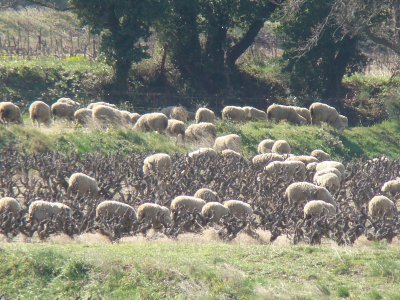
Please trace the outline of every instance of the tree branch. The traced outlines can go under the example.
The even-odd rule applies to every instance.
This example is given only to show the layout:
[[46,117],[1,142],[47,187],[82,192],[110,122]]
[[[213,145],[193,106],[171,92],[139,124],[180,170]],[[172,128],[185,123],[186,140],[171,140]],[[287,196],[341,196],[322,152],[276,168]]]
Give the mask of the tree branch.
[[388,48],[395,52],[396,54],[400,55],[400,45],[398,45],[383,37],[379,36],[372,32],[370,28],[367,28],[365,32],[369,39],[374,42],[374,43],[379,44]]
[[65,7],[58,7],[54,4],[48,3],[45,2],[47,1],[33,0],[26,0],[26,2],[39,6],[49,8],[58,11],[65,12],[63,11],[68,11],[72,10],[72,7],[69,6]]

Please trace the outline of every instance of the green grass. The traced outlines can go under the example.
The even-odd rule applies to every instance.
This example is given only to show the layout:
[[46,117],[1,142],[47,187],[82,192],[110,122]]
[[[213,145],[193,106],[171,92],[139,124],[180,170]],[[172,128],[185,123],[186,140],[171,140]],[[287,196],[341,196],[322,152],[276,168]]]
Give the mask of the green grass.
[[344,248],[293,246],[241,245],[210,243],[139,242],[141,243],[87,245],[83,244],[63,244],[59,245],[39,244],[5,244],[0,246],[0,298],[37,299],[105,298],[110,299],[291,299],[398,299],[400,295],[400,264],[400,252],[396,246],[383,245],[360,248]]

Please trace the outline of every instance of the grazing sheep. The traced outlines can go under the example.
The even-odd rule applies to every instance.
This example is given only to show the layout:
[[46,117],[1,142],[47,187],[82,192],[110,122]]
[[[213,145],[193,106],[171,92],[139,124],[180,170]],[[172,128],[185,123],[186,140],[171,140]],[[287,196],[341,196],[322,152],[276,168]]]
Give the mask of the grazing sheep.
[[218,197],[217,193],[209,189],[205,188],[200,188],[202,189],[197,190],[195,194],[194,193],[194,197],[202,199],[206,201],[207,202],[218,202]]
[[268,107],[267,112],[267,116],[269,120],[274,120],[277,122],[284,120],[294,124],[303,125],[307,123],[307,120],[297,113],[295,109],[293,107],[289,106],[280,105],[276,104],[273,104]]
[[214,143],[216,136],[216,127],[215,125],[211,123],[207,123],[203,122],[198,124],[193,124],[188,127],[185,132],[185,138],[187,142],[192,143],[210,146]]
[[306,173],[306,168],[305,164],[299,161],[275,161],[270,163],[264,168],[264,172],[270,177],[283,176],[284,179],[288,181],[295,179],[300,180],[304,180]]
[[134,124],[133,122],[132,124],[131,113],[129,111],[123,110],[121,110],[119,111],[121,116],[122,122],[125,126],[130,127],[128,126],[133,126]]
[[189,212],[194,212],[196,211],[200,213],[203,207],[206,203],[203,199],[198,198],[189,196],[179,196],[175,198],[174,198],[170,206],[171,213],[174,214],[179,210],[181,210]]
[[400,193],[400,178],[396,178],[395,180],[392,180],[385,182],[381,189],[382,192],[388,193],[394,196],[399,193]]
[[276,161],[284,161],[285,159],[286,158],[282,155],[275,153],[264,153],[266,154],[261,154],[257,155],[252,158],[252,163],[255,165],[262,166],[264,167],[270,163]]
[[299,205],[305,202],[312,200],[322,200],[331,204],[335,204],[335,200],[327,189],[323,187],[320,187],[311,183],[305,182],[297,182],[289,185],[285,192],[285,196],[288,200],[291,205]]
[[166,134],[170,136],[176,137],[181,136],[182,138],[185,136],[185,132],[186,128],[185,127],[185,123],[181,121],[173,119],[169,119],[171,120],[168,120],[168,125],[166,130]]
[[223,205],[218,202],[207,202],[203,207],[201,213],[204,217],[209,218],[210,218],[210,222],[217,223],[219,222],[221,218],[228,215],[229,213],[229,209]]
[[324,122],[341,131],[345,129],[348,125],[348,121],[346,117],[340,115],[335,108],[323,103],[317,102],[310,105],[309,109],[311,114],[312,122],[313,125],[317,125]]
[[64,97],[59,99],[55,102],[57,103],[61,103],[73,106],[76,108],[79,107],[80,104],[77,102],[69,98]]
[[314,176],[314,184],[319,185],[317,186],[325,187],[329,192],[334,193],[340,190],[340,179],[336,174],[332,173],[326,173],[328,174],[323,174],[318,176]]
[[293,107],[296,112],[306,120],[307,124],[311,124],[312,121],[311,116],[309,109],[295,106]]
[[189,157],[194,159],[202,157],[215,158],[217,157],[217,154],[215,150],[211,148],[200,148],[200,149],[193,151],[189,153],[188,154]]
[[187,122],[189,118],[189,114],[187,110],[184,107],[180,106],[175,106],[177,107],[173,107],[170,113],[170,118],[173,119],[181,121],[185,123]]
[[92,118],[95,123],[96,124],[103,128],[105,128],[114,126],[116,127],[123,126],[124,121],[121,114],[119,110],[111,107],[109,106],[102,105],[98,105],[93,107],[92,114]]
[[372,198],[368,204],[368,212],[371,217],[382,217],[385,215],[388,217],[393,217],[396,210],[396,208],[393,202],[388,198],[384,196],[376,196]]
[[66,219],[70,218],[72,214],[71,208],[64,204],[56,202],[49,202],[41,200],[37,200],[32,202],[29,207],[29,220],[32,224],[36,223],[38,224],[45,220],[52,219],[52,218],[58,222],[62,222]]
[[250,106],[246,106],[242,108],[245,110],[247,119],[253,121],[265,121],[267,120],[267,116],[266,112],[263,111]]
[[135,125],[139,118],[140,118],[140,114],[136,113],[130,113],[131,124],[134,125]]
[[247,117],[246,112],[242,107],[234,106],[227,106],[223,108],[222,113],[222,118],[223,120],[227,120],[239,122],[243,122],[246,121]]
[[97,102],[89,104],[87,108],[89,109],[93,109],[97,106],[103,105],[101,106],[107,106],[112,108],[117,109],[117,106],[116,105],[105,102]]
[[121,202],[115,201],[104,201],[97,205],[96,212],[96,221],[104,221],[108,222],[113,219],[118,219],[118,224],[122,224],[122,232],[129,232],[133,224],[137,221],[136,213],[133,207],[127,204]]
[[79,125],[83,126],[87,126],[91,124],[92,122],[92,110],[87,108],[80,108],[82,109],[78,109],[74,114],[75,122]]
[[331,174],[331,173],[335,174],[338,178],[341,183],[342,179],[342,175],[340,171],[336,168],[327,168],[316,172],[314,176],[314,178],[315,180],[317,176],[318,177],[322,176],[326,174]]
[[218,152],[222,152],[224,150],[229,149],[239,153],[241,153],[241,137],[235,134],[230,134],[228,135],[227,135],[216,138],[214,145],[214,149]]
[[304,218],[317,217],[324,215],[325,216],[334,216],[336,212],[336,210],[335,206],[331,204],[321,200],[312,200],[308,202],[307,202],[305,206],[304,207]]
[[236,159],[240,159],[244,157],[239,153],[235,151],[228,149],[223,150],[221,153],[220,153],[222,157],[232,158]]
[[159,230],[163,227],[163,223],[167,225],[171,223],[170,211],[167,207],[161,206],[157,204],[151,203],[145,203],[141,205],[140,205],[137,210],[137,218],[138,222],[148,221],[152,221],[151,222],[153,226],[153,229]]
[[35,101],[30,105],[29,110],[30,118],[33,124],[37,123],[38,127],[41,124],[45,124],[43,125],[49,126],[51,121],[51,110],[49,106],[45,102],[41,101]]
[[211,110],[207,108],[199,108],[196,112],[195,118],[195,122],[198,123],[204,122],[209,123],[215,123],[215,113]]
[[271,150],[273,152],[271,153],[286,154],[290,154],[291,152],[291,148],[289,144],[284,140],[276,140]]
[[161,174],[166,172],[170,170],[172,166],[172,162],[171,158],[168,154],[162,153],[159,153],[152,155],[145,158],[143,166],[143,172],[146,176],[152,173],[156,173]]
[[316,171],[316,167],[318,163],[314,162],[315,163],[310,163],[306,165],[307,172],[308,171],[316,172],[314,171]]
[[262,141],[258,144],[257,151],[259,154],[271,153],[273,145],[274,145],[275,141],[271,139],[266,139]]
[[311,151],[311,156],[313,156],[319,160],[320,162],[327,161],[331,160],[331,159],[330,155],[322,150],[318,149]]
[[18,106],[17,106],[11,102],[0,102],[0,123],[5,125],[12,124],[23,124],[23,122],[21,112]]
[[74,119],[74,115],[76,108],[76,106],[63,102],[57,102],[51,105],[51,111],[54,119],[64,119],[68,121],[73,121]]
[[242,201],[236,200],[228,200],[223,203],[224,206],[229,209],[229,213],[236,218],[241,219],[247,219],[247,218],[252,216],[253,212],[253,210],[250,205]]
[[134,129],[139,131],[146,132],[156,131],[160,133],[164,132],[167,128],[168,124],[168,119],[165,114],[159,113],[149,113],[141,116],[137,121],[134,127]]
[[18,217],[21,210],[21,207],[18,201],[15,199],[11,197],[4,197],[0,199],[0,218],[3,214],[7,215],[10,214],[15,218],[17,218]]
[[99,188],[97,183],[95,179],[83,173],[75,173],[70,176],[70,177],[68,181],[68,193],[76,193],[79,195],[91,195],[95,196],[99,193]]
[[316,167],[316,171],[320,171],[324,169],[333,168],[334,168],[338,169],[342,176],[342,178],[344,177],[345,173],[345,168],[343,164],[339,162],[335,161],[324,161],[319,163],[318,163]]
[[299,155],[301,156],[291,156],[286,159],[288,161],[298,161],[302,162],[307,165],[307,164],[314,163],[318,163],[319,161],[315,157],[311,156],[303,155]]

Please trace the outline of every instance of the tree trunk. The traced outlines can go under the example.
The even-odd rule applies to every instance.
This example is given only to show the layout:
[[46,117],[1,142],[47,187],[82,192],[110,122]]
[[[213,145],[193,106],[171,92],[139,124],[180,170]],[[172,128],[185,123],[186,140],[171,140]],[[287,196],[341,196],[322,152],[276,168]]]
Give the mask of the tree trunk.
[[128,82],[129,74],[132,63],[133,62],[128,62],[124,60],[117,60],[113,66],[113,69],[114,73],[111,94],[114,96],[120,97],[121,96],[126,96],[128,92]]
[[400,45],[400,0],[393,0],[393,10],[395,25],[395,31],[394,29],[395,35],[395,43],[399,49]]

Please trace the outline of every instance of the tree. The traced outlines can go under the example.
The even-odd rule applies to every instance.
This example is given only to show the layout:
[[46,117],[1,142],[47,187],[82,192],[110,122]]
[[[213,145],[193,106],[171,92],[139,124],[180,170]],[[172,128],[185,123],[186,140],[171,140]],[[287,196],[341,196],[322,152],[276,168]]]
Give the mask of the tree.
[[93,33],[101,35],[102,45],[102,51],[106,54],[106,58],[113,67],[114,73],[114,77],[112,86],[113,90],[123,93],[128,90],[128,78],[133,62],[138,62],[147,56],[146,49],[143,43],[150,35],[150,28],[165,10],[166,1],[162,0],[71,0],[70,4],[83,25],[88,25],[91,29]]

